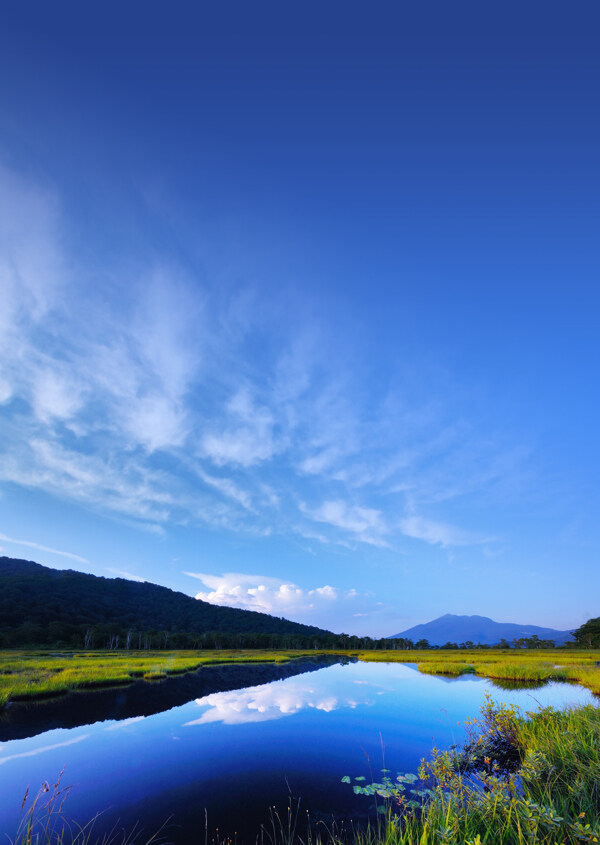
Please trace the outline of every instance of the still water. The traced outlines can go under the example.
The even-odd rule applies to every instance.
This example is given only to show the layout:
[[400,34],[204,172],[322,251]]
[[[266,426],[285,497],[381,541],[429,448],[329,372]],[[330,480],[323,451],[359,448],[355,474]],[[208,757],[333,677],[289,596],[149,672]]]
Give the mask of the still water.
[[212,675],[204,669],[197,673],[201,694],[194,693],[191,677],[126,690],[77,695],[46,705],[13,706],[0,724],[0,833],[14,835],[23,795],[28,784],[34,792],[44,780],[54,780],[63,768],[62,785],[74,785],[64,808],[67,816],[81,824],[103,811],[94,829],[100,833],[115,826],[129,830],[138,822],[149,835],[167,821],[166,838],[177,845],[204,842],[206,817],[210,835],[253,843],[272,806],[285,809],[289,796],[300,797],[302,809],[339,818],[365,816],[371,799],[353,795],[351,787],[340,783],[342,775],[378,777],[383,765],[395,772],[414,772],[433,744],[443,747],[464,739],[463,720],[478,714],[488,689],[495,701],[516,704],[525,711],[548,705],[557,707],[596,702],[591,693],[577,686],[554,683],[535,689],[505,690],[474,676],[449,679],[421,674],[412,664],[348,663],[331,665],[298,665],[297,674],[265,682],[267,667],[256,667],[256,683],[252,683],[252,666],[242,675],[223,669]]

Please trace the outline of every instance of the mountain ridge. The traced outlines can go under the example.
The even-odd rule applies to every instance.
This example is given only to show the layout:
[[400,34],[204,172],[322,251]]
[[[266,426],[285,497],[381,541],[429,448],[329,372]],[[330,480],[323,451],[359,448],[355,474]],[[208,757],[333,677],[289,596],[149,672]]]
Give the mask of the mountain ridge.
[[2,556],[0,560],[0,641],[12,645],[43,640],[54,627],[58,639],[80,636],[83,628],[120,628],[126,630],[163,632],[163,636],[193,634],[200,637],[208,632],[218,632],[229,635],[267,635],[306,637],[331,636],[331,631],[254,611],[214,605],[156,584],[93,575],[70,569],[56,570],[31,561]]

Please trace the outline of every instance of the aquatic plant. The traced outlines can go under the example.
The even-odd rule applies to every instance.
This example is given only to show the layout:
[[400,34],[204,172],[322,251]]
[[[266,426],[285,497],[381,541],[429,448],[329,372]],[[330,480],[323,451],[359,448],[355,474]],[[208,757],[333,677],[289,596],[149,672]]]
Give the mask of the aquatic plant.
[[[388,800],[384,816],[366,830],[357,832],[355,845],[496,845],[550,845],[600,841],[600,709],[589,705],[564,711],[548,708],[522,716],[514,707],[496,706],[488,696],[479,718],[468,722],[469,740],[462,748],[445,751],[433,749],[430,758],[422,761],[419,774],[423,788],[413,789],[413,800],[406,801],[404,784],[396,785],[389,778],[383,782],[386,791],[376,790],[382,784],[367,784],[354,792],[380,795]],[[415,807],[414,796],[421,797],[421,804]]]

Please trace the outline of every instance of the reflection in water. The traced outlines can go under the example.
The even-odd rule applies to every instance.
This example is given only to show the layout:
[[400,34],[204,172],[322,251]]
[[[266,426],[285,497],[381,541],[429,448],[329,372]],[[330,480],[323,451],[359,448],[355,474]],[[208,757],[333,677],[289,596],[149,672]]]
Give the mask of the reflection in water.
[[[151,833],[172,817],[167,839],[177,845],[198,841],[207,812],[210,831],[219,828],[219,838],[253,843],[272,806],[285,807],[291,794],[302,799],[302,807],[312,812],[350,816],[365,812],[365,802],[339,781],[344,774],[369,776],[385,765],[395,772],[414,772],[435,743],[440,749],[464,740],[463,720],[477,715],[489,689],[495,701],[513,703],[525,710],[548,705],[559,707],[594,701],[590,691],[564,684],[549,684],[538,690],[500,689],[489,680],[471,675],[449,680],[422,674],[407,665],[350,663],[298,674],[299,667],[205,671],[150,688],[141,684],[127,689],[68,699],[68,708],[10,708],[1,730],[16,735],[42,723],[37,717],[51,713],[53,730],[0,744],[0,833],[14,834],[25,788],[55,778],[65,766],[65,784],[76,784],[69,798],[68,815],[81,825],[101,811],[94,832],[101,836],[116,826],[129,831],[138,823]],[[78,724],[90,713],[97,723],[65,730],[65,725]]]
[[114,720],[122,724],[136,718],[158,714],[212,693],[245,688],[315,671],[340,662],[348,663],[350,659],[333,655],[298,659],[282,664],[226,664],[203,667],[199,670],[151,684],[141,680],[125,687],[71,693],[61,697],[43,701],[14,702],[8,707],[0,710],[0,741],[23,739],[52,729],[73,728],[105,720]]
[[138,716],[118,721],[112,724],[105,728],[105,730],[110,731],[118,730],[124,728],[128,727],[131,725],[144,720],[146,717],[142,716]]
[[5,756],[0,756],[0,766],[11,761],[23,758],[36,756],[45,752],[56,751],[65,747],[74,745],[88,738],[90,734],[86,734],[61,742],[55,743],[16,753]]
[[329,713],[341,707],[355,708],[360,704],[374,703],[364,695],[343,698],[328,691],[319,690],[310,680],[294,679],[285,682],[259,686],[240,691],[215,693],[196,700],[197,705],[206,709],[199,718],[186,722],[185,726],[199,725],[218,722],[228,725],[267,721],[293,715],[306,708],[311,708]]
[[532,680],[526,681],[522,681],[507,679],[494,679],[490,681],[492,688],[503,690],[532,690],[539,689],[547,685],[548,681],[544,680],[536,681]]

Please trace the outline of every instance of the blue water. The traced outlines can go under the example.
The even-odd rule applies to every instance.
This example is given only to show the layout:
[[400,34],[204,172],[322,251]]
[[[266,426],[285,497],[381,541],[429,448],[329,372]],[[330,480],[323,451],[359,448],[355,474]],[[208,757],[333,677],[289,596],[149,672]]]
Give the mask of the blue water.
[[301,798],[301,810],[359,817],[367,811],[369,799],[354,796],[350,787],[340,783],[342,775],[376,777],[384,764],[394,772],[414,772],[433,744],[443,747],[464,739],[463,720],[478,714],[488,689],[495,701],[516,704],[525,711],[548,705],[557,707],[596,702],[591,693],[577,686],[555,683],[533,690],[501,690],[488,680],[472,676],[450,679],[421,674],[411,664],[349,663],[234,691],[215,692],[150,716],[101,721],[68,729],[60,728],[0,743],[0,832],[14,835],[20,805],[27,785],[34,792],[44,780],[54,781],[63,768],[62,784],[74,786],[63,808],[67,816],[82,824],[102,810],[95,828],[99,833],[115,826],[131,829],[137,821],[150,834],[167,820],[166,837],[178,845],[204,842],[206,817],[210,836],[218,829],[220,839],[237,836],[237,842],[253,842],[261,824],[268,819],[269,807],[286,808],[289,795]]

